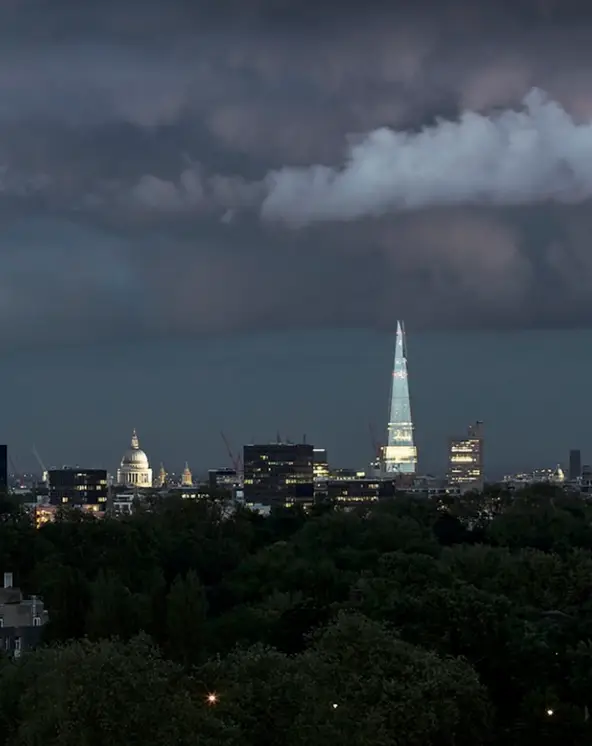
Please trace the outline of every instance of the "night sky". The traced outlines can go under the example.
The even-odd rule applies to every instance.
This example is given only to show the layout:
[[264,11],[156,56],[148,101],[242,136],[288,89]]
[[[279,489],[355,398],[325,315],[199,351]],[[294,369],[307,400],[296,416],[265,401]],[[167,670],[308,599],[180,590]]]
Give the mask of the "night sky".
[[476,419],[485,420],[487,473],[565,462],[568,448],[582,447],[584,463],[592,461],[592,434],[588,414],[592,369],[592,9],[578,0],[396,2],[324,0],[118,0],[89,4],[71,0],[5,0],[0,11],[0,335],[2,346],[0,439],[8,443],[18,468],[31,468],[33,442],[47,463],[115,467],[135,426],[156,470],[161,460],[173,471],[188,460],[196,472],[229,462],[218,431],[224,430],[237,449],[244,441],[302,437],[326,447],[334,464],[364,466],[372,454],[368,423],[381,435],[385,427],[396,318],[407,324],[412,407],[422,470],[443,470],[447,439]]

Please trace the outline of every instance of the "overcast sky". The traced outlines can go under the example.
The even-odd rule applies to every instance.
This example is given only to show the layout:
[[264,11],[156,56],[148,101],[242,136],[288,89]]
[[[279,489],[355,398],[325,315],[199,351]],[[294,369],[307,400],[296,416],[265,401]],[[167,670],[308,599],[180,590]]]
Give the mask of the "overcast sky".
[[422,464],[431,471],[443,466],[447,437],[478,417],[486,421],[490,470],[564,460],[568,447],[592,448],[586,413],[592,369],[592,252],[592,10],[580,0],[441,1],[417,3],[290,0],[111,0],[91,4],[65,0],[4,0],[0,12],[0,337],[5,355],[0,374],[5,399],[0,430],[20,466],[31,466],[32,442],[50,463],[77,462],[114,468],[134,425],[156,468],[162,459],[172,470],[188,459],[198,472],[227,460],[218,430],[225,429],[237,448],[244,440],[307,436],[328,448],[337,464],[364,464],[370,455],[369,420],[381,435],[385,425],[395,319],[405,318],[409,335],[411,388]]

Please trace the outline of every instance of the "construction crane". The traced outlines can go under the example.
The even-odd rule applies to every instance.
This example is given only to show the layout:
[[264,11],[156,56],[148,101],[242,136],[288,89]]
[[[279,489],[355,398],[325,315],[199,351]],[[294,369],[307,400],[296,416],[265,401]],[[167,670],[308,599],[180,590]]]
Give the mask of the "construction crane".
[[376,437],[372,423],[369,423],[369,432],[374,455],[373,461],[371,463],[372,470],[382,474],[384,469],[384,452],[383,447],[381,447]]
[[369,422],[369,428],[370,438],[373,450],[374,458],[381,458],[382,454],[382,448],[379,443],[376,437],[373,425]]
[[42,482],[47,485],[48,482],[48,471],[40,457],[34,444],[32,447],[32,452],[42,470]]
[[225,434],[221,431],[221,436],[232,464],[238,476],[242,471],[243,467],[242,458],[241,456],[236,457]]
[[11,455],[9,453],[9,462],[12,470],[15,477],[18,477],[19,473],[15,463]]

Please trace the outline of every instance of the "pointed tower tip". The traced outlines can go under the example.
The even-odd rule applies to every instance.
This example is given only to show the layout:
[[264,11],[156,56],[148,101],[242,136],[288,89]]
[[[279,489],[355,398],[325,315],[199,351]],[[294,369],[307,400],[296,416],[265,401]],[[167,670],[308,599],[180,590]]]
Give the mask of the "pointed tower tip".
[[139,449],[139,441],[136,430],[134,427],[132,434],[131,443],[131,447],[134,449]]

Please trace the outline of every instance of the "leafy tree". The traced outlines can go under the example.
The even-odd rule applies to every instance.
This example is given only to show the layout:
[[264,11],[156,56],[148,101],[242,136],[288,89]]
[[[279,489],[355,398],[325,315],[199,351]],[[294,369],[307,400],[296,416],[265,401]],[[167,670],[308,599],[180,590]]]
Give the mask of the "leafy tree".
[[5,665],[0,670],[0,722],[5,726],[6,746],[103,746],[107,744],[114,746],[192,746],[196,744],[230,746],[237,743],[232,725],[215,717],[203,696],[203,688],[182,673],[176,665],[163,659],[147,638],[137,638],[127,644],[105,641],[94,643],[84,641],[42,650]]
[[185,579],[177,576],[166,599],[168,648],[172,657],[187,665],[198,663],[204,651],[205,625],[207,609],[207,602],[204,588],[195,572],[189,572]]
[[147,598],[138,594],[132,594],[129,590],[118,578],[101,571],[96,580],[90,585],[90,605],[86,620],[86,632],[91,639],[98,640],[102,638],[119,637],[123,639],[128,639],[150,625],[150,609]]
[[316,635],[311,649],[303,655],[302,663],[314,683],[303,695],[304,700],[300,716],[294,723],[295,738],[289,742],[300,745],[335,743],[351,746],[374,744],[381,746],[422,746],[429,743],[459,746],[488,743],[491,720],[491,709],[485,688],[481,685],[475,672],[467,663],[451,658],[442,658],[433,653],[403,642],[384,625],[355,614],[342,614],[335,623]]
[[236,651],[223,660],[210,662],[202,670],[202,675],[219,698],[219,715],[238,724],[243,744],[257,746],[312,746],[338,743],[347,746],[399,746],[423,746],[428,743],[461,746],[487,742],[490,720],[490,708],[485,691],[471,667],[460,661],[442,658],[401,641],[385,627],[357,615],[342,615],[335,623],[314,637],[312,648],[294,658],[262,646]]

